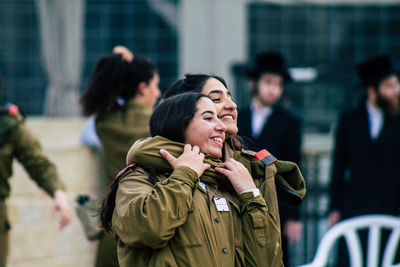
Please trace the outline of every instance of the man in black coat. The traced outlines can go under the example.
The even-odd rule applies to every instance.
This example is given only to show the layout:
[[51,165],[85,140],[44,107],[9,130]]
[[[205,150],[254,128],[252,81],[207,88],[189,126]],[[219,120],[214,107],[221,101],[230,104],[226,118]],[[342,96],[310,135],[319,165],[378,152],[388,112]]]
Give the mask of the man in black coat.
[[[301,140],[301,126],[300,119],[285,108],[279,103],[284,91],[284,83],[292,81],[285,64],[284,59],[280,53],[274,52],[262,52],[257,55],[254,64],[248,69],[247,74],[251,78],[252,100],[249,106],[239,111],[238,118],[238,126],[239,130],[238,134],[244,138],[248,149],[258,151],[265,148],[272,154],[280,160],[292,161],[298,164],[300,160]],[[279,203],[280,216],[281,220],[282,242],[284,257],[284,265],[288,266],[288,242],[293,243],[299,239],[302,228],[302,224],[299,220],[299,212],[298,208]]]
[[[356,216],[370,214],[379,214],[400,215],[400,135],[399,102],[400,88],[398,76],[389,57],[384,54],[365,61],[357,65],[358,74],[366,93],[358,107],[343,113],[340,117],[337,129],[334,156],[331,189],[330,213],[328,219],[330,225],[335,225],[338,221]],[[340,263],[341,267],[349,263]]]

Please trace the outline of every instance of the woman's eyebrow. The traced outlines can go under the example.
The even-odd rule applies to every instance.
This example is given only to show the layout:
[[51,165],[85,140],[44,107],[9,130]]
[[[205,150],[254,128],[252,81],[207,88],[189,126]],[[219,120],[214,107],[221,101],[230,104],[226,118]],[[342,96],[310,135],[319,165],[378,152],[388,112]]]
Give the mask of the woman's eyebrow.
[[209,92],[209,96],[211,94],[223,94],[223,91],[221,90],[213,90]]
[[201,115],[208,113],[210,113],[212,116],[214,113],[214,112],[210,110],[207,110],[203,112],[202,111]]
[[[220,90],[213,90],[211,91],[210,91],[208,95],[212,94],[216,94],[223,95],[224,93],[224,91]],[[226,91],[227,95],[231,96],[231,95],[230,91]]]

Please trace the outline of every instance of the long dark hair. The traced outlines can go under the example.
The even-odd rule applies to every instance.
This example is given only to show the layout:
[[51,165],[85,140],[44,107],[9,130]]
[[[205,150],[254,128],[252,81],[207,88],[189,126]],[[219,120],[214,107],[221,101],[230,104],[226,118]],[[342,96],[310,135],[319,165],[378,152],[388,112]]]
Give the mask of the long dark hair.
[[135,97],[138,92],[138,87],[141,82],[149,83],[157,72],[155,65],[147,58],[136,54],[132,62],[128,62],[122,59],[121,55],[112,54],[104,56],[100,59],[91,75],[87,86],[81,97],[81,101],[84,115],[89,116],[94,114],[98,117],[104,114],[118,109],[127,101]]
[[[186,129],[193,117],[196,111],[197,102],[203,97],[209,97],[200,93],[192,92],[188,92],[174,96],[173,96],[161,102],[155,109],[150,119],[150,132],[153,137],[157,135],[162,136],[172,141],[184,143]],[[108,193],[102,204],[100,215],[102,227],[107,231],[111,231],[113,213],[115,208],[115,201],[120,179],[126,174],[129,169],[129,167],[118,175],[112,184]],[[154,185],[157,181],[155,170],[150,167],[146,167],[144,168],[150,172],[149,179]]]
[[201,74],[185,74],[184,78],[177,81],[171,85],[165,93],[164,95],[164,99],[168,98],[175,95],[187,92],[196,92],[201,93],[204,86],[207,81],[211,78],[217,79],[219,81],[227,88],[227,87],[226,83],[224,79],[220,77],[215,75]]
[[[164,99],[168,99],[169,97],[173,96],[187,92],[196,92],[201,93],[204,86],[209,79],[213,78],[219,80],[227,89],[227,85],[224,79],[220,77],[215,75],[203,74],[185,74],[184,78],[177,81],[168,88],[164,95]],[[225,143],[234,149],[239,150],[243,147],[242,142],[243,144],[242,138],[235,134],[226,139]]]

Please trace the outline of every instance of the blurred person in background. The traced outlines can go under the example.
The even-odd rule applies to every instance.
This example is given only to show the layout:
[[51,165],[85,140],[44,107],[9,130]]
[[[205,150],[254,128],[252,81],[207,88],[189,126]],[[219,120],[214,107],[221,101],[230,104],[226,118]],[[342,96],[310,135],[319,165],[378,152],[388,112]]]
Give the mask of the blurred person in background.
[[[95,129],[100,141],[106,170],[106,189],[110,185],[119,171],[125,167],[126,154],[131,145],[138,139],[150,136],[149,121],[154,106],[160,94],[159,85],[159,75],[156,67],[150,59],[140,55],[134,55],[125,47],[117,46],[110,55],[103,56],[99,61],[90,77],[87,87],[81,97],[84,115],[94,117]],[[96,266],[118,266],[117,253],[115,235],[110,233],[104,232],[100,239],[96,259]]]
[[[285,84],[291,81],[291,77],[285,65],[285,61],[281,53],[269,51],[257,54],[253,64],[247,69],[247,74],[251,81],[252,98],[249,106],[239,111],[238,121],[239,135],[243,137],[248,148],[255,151],[265,148],[280,160],[291,161],[299,164],[301,153],[301,119],[281,105],[281,100],[284,94],[284,90]],[[279,210],[281,221],[283,258],[285,266],[289,265],[288,243],[292,244],[299,240],[303,225],[299,218],[299,208],[287,205],[281,202],[279,204]]]
[[[7,258],[9,247],[8,243],[10,226],[7,215],[6,197],[9,197],[11,188],[8,180],[12,175],[12,164],[14,158],[18,160],[36,183],[40,187],[53,198],[54,204],[54,212],[59,212],[61,216],[59,226],[61,230],[71,222],[71,216],[70,207],[64,184],[61,180],[54,164],[47,157],[43,152],[39,141],[26,126],[25,121],[19,112],[17,105],[8,104],[0,105],[0,202],[0,267],[6,266]],[[0,93],[2,90],[2,78],[0,75]]]
[[[94,151],[100,151],[101,149],[101,142],[96,132],[95,125],[95,116],[91,115],[88,119],[85,125],[80,134],[80,143],[88,147]],[[125,61],[130,62],[133,60],[133,53],[127,48],[121,45],[120,45],[113,47],[112,53],[115,54],[120,54]]]
[[[332,179],[330,189],[330,212],[328,221],[331,226],[342,220],[357,216],[371,214],[385,214],[398,216],[400,212],[400,134],[399,101],[400,89],[398,72],[394,68],[391,58],[386,55],[380,55],[361,62],[357,66],[358,75],[365,90],[365,94],[361,99],[359,106],[341,114],[337,128],[333,160]],[[338,266],[349,266],[346,248],[341,244]]]

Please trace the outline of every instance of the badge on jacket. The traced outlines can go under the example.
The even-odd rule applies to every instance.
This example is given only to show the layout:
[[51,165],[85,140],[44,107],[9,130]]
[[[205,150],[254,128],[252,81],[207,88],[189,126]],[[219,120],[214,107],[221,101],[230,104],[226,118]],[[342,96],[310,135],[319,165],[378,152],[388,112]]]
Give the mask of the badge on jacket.
[[223,212],[221,211],[229,211],[229,207],[225,198],[221,197],[214,197],[213,199],[217,209],[217,211]]

